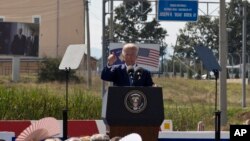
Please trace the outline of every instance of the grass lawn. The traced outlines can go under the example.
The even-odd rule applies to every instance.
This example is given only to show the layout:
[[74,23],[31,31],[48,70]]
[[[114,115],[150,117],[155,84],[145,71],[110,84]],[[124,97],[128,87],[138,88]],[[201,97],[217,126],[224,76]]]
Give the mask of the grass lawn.
[[[205,130],[214,130],[215,95],[215,80],[192,80],[183,78],[153,77],[155,83],[163,88],[163,95],[165,115],[165,119],[171,119],[173,122],[174,130],[179,130],[183,131],[190,130],[196,130],[197,123],[202,120],[205,124]],[[9,81],[9,77],[2,77],[0,84],[0,119],[10,120],[13,119],[39,119],[48,116],[52,116],[58,119],[62,119],[62,111],[65,106],[65,83],[52,82],[48,83],[37,83],[35,77],[22,77],[21,82],[17,83],[13,83]],[[70,82],[69,87],[69,119],[100,119],[101,115],[101,100],[102,96],[101,91],[101,81],[98,75],[94,75],[92,81],[92,87],[88,89],[84,78],[81,83]],[[227,119],[228,123],[222,127],[222,130],[229,130],[229,124],[242,124],[245,120],[250,118],[250,110],[249,106],[250,98],[250,88],[247,84],[246,97],[248,107],[244,108],[241,107],[241,100],[242,96],[241,91],[241,81],[238,82],[227,82]],[[219,91],[218,93],[218,99],[219,97]]]

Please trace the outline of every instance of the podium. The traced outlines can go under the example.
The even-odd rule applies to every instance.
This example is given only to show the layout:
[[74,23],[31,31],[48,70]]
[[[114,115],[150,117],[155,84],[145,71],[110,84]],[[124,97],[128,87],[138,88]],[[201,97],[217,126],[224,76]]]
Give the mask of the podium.
[[163,104],[162,87],[119,87],[113,86],[108,88],[108,92],[103,96],[102,115],[105,125],[109,127],[109,135],[111,138],[117,136],[123,137],[124,136],[133,133],[137,133],[141,136],[143,141],[158,141],[158,134],[160,129],[160,125],[161,125],[164,119],[164,111]]

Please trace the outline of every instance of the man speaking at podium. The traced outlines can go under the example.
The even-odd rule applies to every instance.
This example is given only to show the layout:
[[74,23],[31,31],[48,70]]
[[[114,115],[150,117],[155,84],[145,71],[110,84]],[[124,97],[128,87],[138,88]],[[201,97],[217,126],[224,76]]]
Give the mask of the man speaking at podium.
[[102,71],[101,78],[102,80],[114,82],[113,83],[114,86],[154,86],[154,83],[152,79],[151,75],[149,71],[143,68],[137,66],[136,62],[139,50],[138,46],[132,43],[128,43],[123,46],[122,51],[122,58],[125,64],[121,64],[115,65],[114,64],[117,60],[116,54],[112,53],[108,56],[107,61],[108,61],[107,66],[104,67]]

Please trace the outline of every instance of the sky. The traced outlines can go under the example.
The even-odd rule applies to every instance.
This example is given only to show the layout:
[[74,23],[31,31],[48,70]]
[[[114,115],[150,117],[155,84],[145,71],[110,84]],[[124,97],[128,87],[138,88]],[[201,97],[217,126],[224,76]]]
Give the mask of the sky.
[[[88,0],[90,1],[89,8],[89,12],[90,38],[91,56],[98,58],[100,58],[102,54],[102,0]],[[177,36],[179,32],[179,29],[183,28],[185,26],[186,22],[174,21],[160,21],[160,23],[165,30],[167,30],[168,37],[167,35],[166,40],[167,45],[168,43],[167,54],[168,55],[172,55],[173,51],[174,50],[170,47],[175,45]],[[207,11],[207,5],[205,4],[199,4],[199,15],[208,11],[209,14],[214,15],[218,15],[219,4],[208,4],[209,7]],[[217,0],[206,0],[206,2],[215,2],[219,0]]]

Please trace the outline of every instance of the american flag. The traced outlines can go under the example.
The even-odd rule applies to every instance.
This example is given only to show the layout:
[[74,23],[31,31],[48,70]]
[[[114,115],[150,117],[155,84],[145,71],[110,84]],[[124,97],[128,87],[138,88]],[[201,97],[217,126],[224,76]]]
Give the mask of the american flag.
[[139,51],[137,61],[138,65],[139,64],[150,66],[157,68],[158,67],[159,59],[159,51],[154,49],[146,48],[140,48]]

